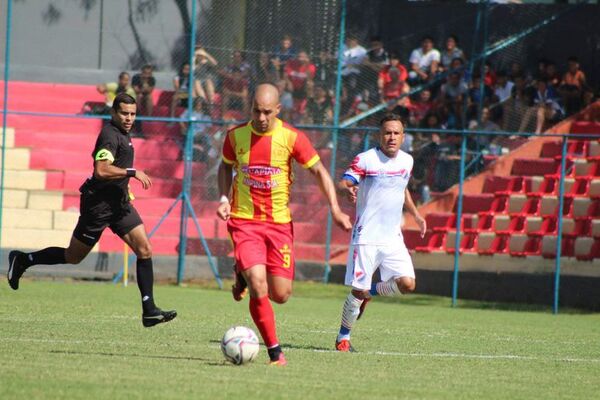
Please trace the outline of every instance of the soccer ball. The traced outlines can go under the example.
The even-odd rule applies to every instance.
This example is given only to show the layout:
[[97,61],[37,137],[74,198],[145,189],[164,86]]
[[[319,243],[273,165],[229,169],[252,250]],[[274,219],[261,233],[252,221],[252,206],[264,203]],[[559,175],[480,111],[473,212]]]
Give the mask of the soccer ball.
[[234,326],[226,331],[221,341],[221,349],[226,360],[236,365],[241,365],[253,361],[257,356],[259,352],[259,339],[252,329],[242,326]]

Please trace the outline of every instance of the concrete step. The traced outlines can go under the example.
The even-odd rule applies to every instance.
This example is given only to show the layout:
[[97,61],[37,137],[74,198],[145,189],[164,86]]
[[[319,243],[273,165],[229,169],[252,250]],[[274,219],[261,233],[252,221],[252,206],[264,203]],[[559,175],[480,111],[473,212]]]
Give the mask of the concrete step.
[[[12,170],[25,170],[29,169],[30,161],[30,150],[25,148],[7,148],[5,150],[6,158],[4,162],[4,168]],[[0,151],[0,164],[2,161],[2,154]]]
[[69,242],[72,234],[71,230],[66,231],[61,231],[49,229],[33,229],[7,228],[3,227],[2,232],[2,246],[5,248],[30,248],[34,247],[39,249],[52,246],[68,247]]
[[[7,127],[6,130],[6,140],[5,144],[6,148],[13,148],[15,144],[15,131],[13,128]],[[0,127],[0,148],[3,138],[3,136]]]
[[21,208],[3,208],[3,220],[2,226],[8,228],[31,229],[52,229],[53,218],[52,211],[46,210],[36,210]]
[[31,209],[42,210],[63,210],[63,193],[59,191],[33,190],[29,192],[27,206],[27,208]]
[[17,170],[5,169],[5,180],[4,184],[5,188],[12,189],[43,190],[46,185],[46,171],[22,170]]
[[27,208],[28,194],[29,192],[25,190],[6,189],[4,190],[3,205],[4,207],[13,208]]
[[52,228],[58,230],[73,230],[77,223],[79,216],[79,212],[63,211],[53,211],[53,223]]

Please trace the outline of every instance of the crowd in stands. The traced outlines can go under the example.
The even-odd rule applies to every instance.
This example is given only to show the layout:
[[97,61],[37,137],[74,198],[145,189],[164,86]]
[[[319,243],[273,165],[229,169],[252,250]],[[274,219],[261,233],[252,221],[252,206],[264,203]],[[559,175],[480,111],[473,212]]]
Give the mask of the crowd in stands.
[[[586,77],[576,57],[566,58],[566,65],[545,59],[540,60],[536,71],[527,71],[519,61],[500,60],[500,65],[511,65],[507,70],[499,69],[488,59],[484,64],[470,63],[456,36],[450,35],[442,42],[442,49],[438,51],[434,38],[426,36],[406,60],[394,51],[388,51],[379,37],[373,37],[365,48],[356,37],[348,36],[341,58],[342,91],[340,101],[340,120],[343,121],[379,105],[382,111],[362,120],[358,125],[375,126],[382,112],[393,111],[402,116],[406,127],[416,129],[407,135],[403,149],[415,157],[413,188],[417,194],[426,191],[442,192],[457,182],[461,142],[461,136],[444,134],[443,129],[467,129],[477,131],[540,132],[594,101],[594,92],[586,82]],[[272,82],[281,92],[281,118],[297,125],[329,125],[333,124],[337,55],[324,52],[314,55],[296,47],[292,37],[285,35],[271,51],[246,54],[241,51],[232,51],[230,61],[223,65],[202,45],[197,46],[193,66],[184,62],[173,80],[173,94],[170,110],[170,117],[180,116],[187,104],[190,85],[193,96],[194,116],[199,119],[245,119],[248,115],[252,90],[257,83]],[[118,82],[98,85],[98,91],[106,94],[107,108],[117,93],[125,91],[137,97],[141,115],[153,115],[152,92],[156,83],[149,64],[130,80],[127,72],[120,74]],[[482,165],[482,155],[500,155],[519,143],[519,138],[503,136],[474,135],[468,140],[469,156],[473,172]],[[198,159],[203,161],[215,156],[216,139],[200,126],[195,129],[197,135]],[[340,154],[350,154],[360,149],[365,134],[350,130],[342,135]],[[321,134],[315,147],[324,148],[332,145],[327,134]],[[181,124],[182,133],[187,130],[187,124]]]

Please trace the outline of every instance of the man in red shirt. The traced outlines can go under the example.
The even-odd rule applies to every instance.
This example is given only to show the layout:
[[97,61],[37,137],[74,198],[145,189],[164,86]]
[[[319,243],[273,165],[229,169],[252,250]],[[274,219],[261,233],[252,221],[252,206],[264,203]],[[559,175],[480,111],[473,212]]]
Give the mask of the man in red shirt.
[[312,90],[314,77],[316,73],[316,69],[315,65],[311,63],[306,51],[299,51],[297,58],[288,61],[284,69],[284,74],[288,89],[291,91],[294,102],[294,110],[297,115],[300,116],[304,115],[306,105],[308,92]]
[[352,226],[349,216],[342,212],[338,204],[335,187],[329,174],[321,162],[317,153],[304,133],[283,122],[277,118],[281,107],[277,88],[271,84],[262,84],[257,87],[251,110],[252,120],[228,131],[224,142],[218,180],[221,202],[217,209],[217,216],[228,223],[228,229],[234,245],[234,255],[236,262],[236,283],[233,288],[234,299],[239,300],[244,296],[246,282],[250,293],[250,313],[267,347],[272,365],[283,365],[287,363],[279,345],[271,301],[282,304],[286,302],[291,294],[294,269],[293,231],[289,206],[292,179],[291,160],[295,160],[315,177],[330,206],[334,222],[348,232]]

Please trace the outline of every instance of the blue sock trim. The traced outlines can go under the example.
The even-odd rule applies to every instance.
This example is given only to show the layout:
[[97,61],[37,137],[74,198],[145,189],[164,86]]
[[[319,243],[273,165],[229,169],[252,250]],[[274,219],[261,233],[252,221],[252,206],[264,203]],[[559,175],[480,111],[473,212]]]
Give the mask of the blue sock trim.
[[341,326],[340,329],[339,334],[342,335],[349,335],[350,333],[350,329],[347,328],[343,326]]
[[376,284],[372,284],[371,288],[369,292],[371,296],[377,296],[378,294],[376,288]]

